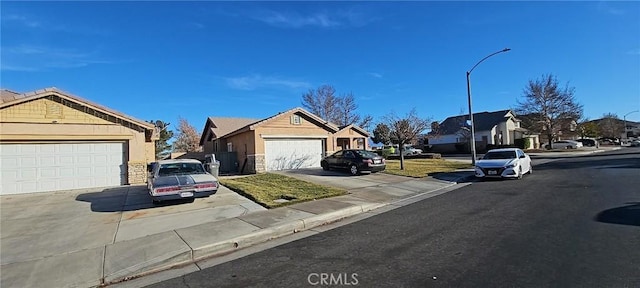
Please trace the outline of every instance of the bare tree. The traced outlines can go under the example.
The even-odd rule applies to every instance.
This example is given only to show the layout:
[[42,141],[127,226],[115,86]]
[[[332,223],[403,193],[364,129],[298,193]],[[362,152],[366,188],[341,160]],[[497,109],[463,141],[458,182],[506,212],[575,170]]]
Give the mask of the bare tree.
[[190,125],[186,119],[179,117],[178,135],[176,136],[176,140],[173,144],[173,150],[177,152],[197,152],[201,151],[201,147],[199,145],[200,136],[196,129],[191,125]]
[[404,145],[412,142],[419,135],[429,128],[431,123],[431,119],[426,119],[420,118],[414,108],[402,118],[398,117],[395,113],[391,113],[383,117],[384,124],[390,129],[390,138],[391,142],[399,145],[400,161],[400,169],[404,171]]
[[603,137],[612,138],[619,138],[623,131],[624,125],[620,119],[616,114],[612,113],[607,113],[603,115],[603,117],[598,123],[599,129]]
[[340,100],[335,94],[336,93],[335,88],[329,85],[323,85],[314,90],[310,89],[307,93],[303,94],[302,105],[312,113],[327,121],[334,122],[338,115],[338,108]]
[[[532,126],[528,127],[536,132],[544,133],[548,137],[549,148],[554,138],[562,128],[562,123],[568,120],[578,121],[582,116],[583,108],[581,104],[577,103],[574,94],[576,88],[566,85],[563,88],[559,87],[558,80],[551,74],[544,75],[539,79],[529,81],[528,85],[524,88],[522,101],[518,100],[517,113],[523,115],[527,115],[531,118]],[[543,128],[540,131],[536,131],[535,126]]]
[[314,90],[310,90],[302,96],[302,105],[311,112],[325,120],[336,124],[339,126],[345,126],[354,124],[366,130],[369,129],[373,119],[370,115],[360,115],[356,113],[358,106],[352,92],[341,96],[336,96],[335,88],[329,85],[323,85]]

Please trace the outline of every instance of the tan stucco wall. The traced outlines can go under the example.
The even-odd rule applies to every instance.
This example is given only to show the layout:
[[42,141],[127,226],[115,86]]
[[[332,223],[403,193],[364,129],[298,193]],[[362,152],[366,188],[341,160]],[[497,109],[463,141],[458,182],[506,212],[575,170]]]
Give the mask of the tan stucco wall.
[[0,113],[0,122],[17,122],[40,123],[50,123],[53,121],[57,121],[57,123],[94,124],[114,124],[106,120],[85,113],[60,104],[56,102],[46,99],[38,99],[2,109]]
[[348,129],[342,130],[333,134],[332,139],[328,139],[327,143],[327,148],[328,152],[332,152],[340,150],[340,146],[339,148],[337,138],[350,138],[350,148],[353,149],[359,148],[357,146],[357,139],[362,138],[364,143],[362,149],[369,149],[368,137],[364,135],[352,128]]
[[249,155],[255,154],[255,142],[254,131],[246,131],[246,132],[226,138],[225,137],[226,142],[223,147],[218,148],[223,151],[227,151],[227,144],[232,142],[232,146],[233,152],[237,152],[237,159],[241,162]]
[[[152,162],[155,157],[155,145],[153,141],[146,143],[145,134],[85,113],[46,99],[39,99],[0,109],[0,141],[5,142],[61,141],[121,141],[127,143],[126,164],[137,169],[144,163]],[[142,183],[147,180],[130,170],[129,184]]]
[[331,132],[326,129],[321,127],[310,119],[301,114],[297,114],[302,117],[302,122],[298,125],[291,124],[291,116],[295,113],[286,113],[256,128],[255,133],[255,154],[265,154],[264,139],[262,136],[291,136],[300,137],[309,136],[314,138],[320,136],[327,137],[331,137]]

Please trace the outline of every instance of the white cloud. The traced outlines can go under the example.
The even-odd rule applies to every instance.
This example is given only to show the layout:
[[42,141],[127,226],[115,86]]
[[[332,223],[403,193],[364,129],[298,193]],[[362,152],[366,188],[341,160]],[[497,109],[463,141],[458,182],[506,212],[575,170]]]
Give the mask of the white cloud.
[[370,77],[379,78],[383,78],[383,75],[379,73],[373,72],[369,72],[368,75],[372,76]]
[[254,90],[260,88],[275,88],[298,89],[307,89],[311,87],[311,84],[307,82],[295,80],[279,78],[277,77],[266,77],[259,75],[253,75],[249,76],[224,78],[228,86],[234,89],[243,90]]
[[72,49],[61,49],[38,46],[21,45],[13,47],[2,47],[3,57],[0,69],[7,71],[36,71],[45,70],[49,68],[72,68],[83,67],[94,64],[108,64],[113,62],[101,59],[95,56],[96,52],[82,52]]
[[22,15],[18,15],[12,14],[14,15],[8,15],[2,18],[4,19],[4,20],[18,23],[27,27],[33,28],[40,27],[41,23],[35,20],[33,20],[26,16]]
[[374,17],[370,17],[364,13],[353,8],[347,10],[329,11],[324,11],[304,14],[296,12],[283,12],[271,10],[262,10],[249,16],[254,19],[276,27],[298,28],[309,27],[331,28],[340,27],[360,27],[379,19]]
[[597,5],[598,10],[604,12],[608,14],[615,15],[621,15],[625,14],[625,11],[624,10],[613,7],[610,4],[610,2],[600,1],[602,2],[598,2],[598,7]]

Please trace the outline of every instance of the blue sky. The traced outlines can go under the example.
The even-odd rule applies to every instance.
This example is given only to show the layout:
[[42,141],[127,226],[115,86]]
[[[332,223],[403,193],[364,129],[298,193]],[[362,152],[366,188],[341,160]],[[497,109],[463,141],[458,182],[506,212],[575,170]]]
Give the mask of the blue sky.
[[[514,107],[527,81],[552,72],[560,82],[575,86],[577,100],[584,105],[585,114],[594,120],[609,112],[622,116],[640,108],[640,2],[634,2],[219,2],[13,2],[1,1],[1,88],[24,92],[53,86],[143,120],[159,119],[176,124],[179,115],[201,130],[207,116],[263,118],[301,105],[301,94],[323,84],[333,85],[339,94],[353,92],[359,105],[359,113],[373,115],[376,122],[390,111],[402,115],[415,107],[420,116],[438,121],[467,111],[465,72],[486,55],[507,47],[513,50],[495,56],[482,63],[472,73],[473,112],[492,111]],[[640,121],[639,112],[628,115],[627,119]]]

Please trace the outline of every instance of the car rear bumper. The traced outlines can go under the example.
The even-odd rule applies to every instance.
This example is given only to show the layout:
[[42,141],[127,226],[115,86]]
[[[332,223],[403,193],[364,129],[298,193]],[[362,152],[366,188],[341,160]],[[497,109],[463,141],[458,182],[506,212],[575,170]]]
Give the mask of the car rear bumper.
[[386,167],[386,164],[377,164],[375,165],[365,166],[360,169],[362,171],[366,171],[375,172],[384,171]]

